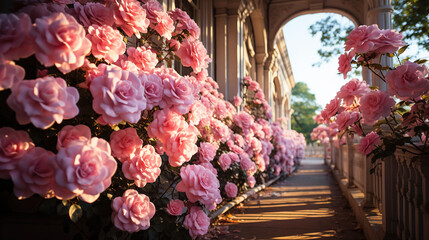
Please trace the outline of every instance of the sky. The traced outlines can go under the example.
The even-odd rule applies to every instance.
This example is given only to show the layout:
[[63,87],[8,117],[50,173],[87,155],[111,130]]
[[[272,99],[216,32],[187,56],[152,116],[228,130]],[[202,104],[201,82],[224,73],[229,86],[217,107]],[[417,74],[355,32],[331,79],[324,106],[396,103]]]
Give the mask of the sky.
[[[295,18],[287,23],[283,28],[284,34],[295,82],[304,82],[308,85],[310,92],[316,94],[316,101],[323,109],[330,100],[334,98],[337,92],[348,80],[343,79],[342,75],[338,74],[338,59],[339,55],[335,56],[328,63],[324,63],[318,67],[312,65],[320,60],[317,50],[321,48],[320,40],[318,36],[312,37],[308,28],[317,21],[326,17],[330,13],[320,13],[318,14],[308,14]],[[417,46],[411,43],[409,49],[405,52],[410,55],[414,55],[411,60],[416,60],[415,55],[419,58],[429,58],[429,53],[425,51],[418,52]],[[345,23],[350,22],[347,18],[337,14],[334,14],[338,20]]]

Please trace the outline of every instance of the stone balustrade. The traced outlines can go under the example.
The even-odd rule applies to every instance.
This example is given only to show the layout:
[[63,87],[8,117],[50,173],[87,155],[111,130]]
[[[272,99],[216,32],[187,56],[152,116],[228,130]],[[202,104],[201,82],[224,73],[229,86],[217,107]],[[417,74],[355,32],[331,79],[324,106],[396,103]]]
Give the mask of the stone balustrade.
[[[421,155],[410,153],[411,148],[398,149],[393,156],[378,161],[372,165],[371,160],[357,151],[357,144],[349,141],[346,145],[336,146],[325,146],[325,153],[331,153],[329,157],[325,154],[325,162],[330,166],[344,193],[348,199],[368,239],[414,239],[418,240],[429,239],[429,155]],[[370,174],[370,169],[376,165],[374,171]]]

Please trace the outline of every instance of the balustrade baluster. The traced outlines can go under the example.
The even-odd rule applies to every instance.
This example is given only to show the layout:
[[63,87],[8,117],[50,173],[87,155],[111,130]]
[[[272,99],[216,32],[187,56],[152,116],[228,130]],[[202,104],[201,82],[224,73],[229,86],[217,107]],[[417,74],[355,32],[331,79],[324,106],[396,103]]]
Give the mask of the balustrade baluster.
[[403,202],[403,197],[402,199],[403,191],[402,182],[404,169],[402,163],[398,160],[400,159],[395,159],[395,160],[398,165],[398,169],[396,182],[397,198],[398,199],[397,206],[397,216],[398,220],[397,231],[397,236],[402,236],[402,233],[404,228],[402,218],[403,220],[403,208],[402,210]]
[[400,158],[401,163],[403,167],[402,189],[402,193],[401,196],[403,205],[402,206],[403,214],[402,216],[403,218],[399,220],[402,221],[403,225],[402,239],[408,239],[409,233],[409,228],[407,220],[409,217],[408,204],[407,200],[408,186],[408,182],[409,174],[408,167],[403,158]]
[[408,168],[408,177],[409,175],[408,182],[408,191],[406,197],[407,197],[408,205],[409,218],[405,220],[408,224],[409,234],[410,232],[409,238],[412,239],[416,239],[415,236],[415,231],[416,225],[415,223],[416,211],[414,203],[415,199],[414,200],[415,190],[415,182],[416,184],[415,176],[415,172],[413,166],[411,162],[411,158],[409,158],[405,157],[405,162]]

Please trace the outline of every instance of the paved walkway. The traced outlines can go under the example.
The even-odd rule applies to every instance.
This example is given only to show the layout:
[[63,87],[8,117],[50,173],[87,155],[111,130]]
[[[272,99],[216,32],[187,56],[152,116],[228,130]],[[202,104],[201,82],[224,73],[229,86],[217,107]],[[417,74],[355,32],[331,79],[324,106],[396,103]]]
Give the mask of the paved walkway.
[[288,178],[275,184],[261,192],[252,200],[248,201],[241,207],[236,208],[230,211],[228,220],[219,227],[219,232],[227,232],[227,234],[221,234],[218,239],[341,239],[358,240],[365,239],[357,223],[347,202],[337,184],[320,159],[308,159],[303,161],[298,171]]

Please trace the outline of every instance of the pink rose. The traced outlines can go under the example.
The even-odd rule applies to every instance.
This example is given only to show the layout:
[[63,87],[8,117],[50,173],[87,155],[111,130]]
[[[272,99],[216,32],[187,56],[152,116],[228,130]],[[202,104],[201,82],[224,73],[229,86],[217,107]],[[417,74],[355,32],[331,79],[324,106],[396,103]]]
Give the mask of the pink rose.
[[101,124],[117,124],[124,120],[131,123],[136,123],[140,120],[142,111],[146,108],[146,100],[144,96],[144,88],[140,80],[137,75],[129,71],[123,70],[118,67],[113,65],[109,65],[104,72],[104,75],[94,78],[91,83],[90,88],[91,93],[94,99],[92,105],[95,112],[101,114],[98,120]]
[[160,36],[164,37],[169,40],[171,39],[172,35],[172,33],[175,29],[174,22],[166,12],[161,12],[157,15],[156,20],[156,26],[154,27],[155,31],[157,31]]
[[117,228],[123,231],[132,232],[136,232],[150,228],[150,219],[155,215],[156,209],[154,205],[150,200],[149,197],[143,194],[139,194],[136,190],[132,189],[127,189],[124,193],[122,197],[117,197],[113,199],[112,204],[112,220],[116,228]]
[[0,14],[0,58],[4,58],[6,60],[16,60],[28,57],[34,53],[33,46],[33,42],[30,36],[30,32],[32,25],[30,18],[27,14],[23,13],[17,14]]
[[261,89],[259,83],[255,81],[251,81],[248,87],[249,89],[250,90],[254,92],[260,91]]
[[338,130],[341,131],[345,130],[359,120],[360,116],[359,112],[353,112],[345,111],[337,115],[335,122],[338,126]]
[[127,179],[133,180],[137,187],[144,187],[148,183],[152,183],[156,181],[162,170],[160,169],[162,162],[160,155],[156,153],[155,149],[152,145],[147,145],[142,148],[137,149],[133,156],[123,162],[122,171]]
[[376,44],[375,42],[381,37],[382,33],[381,31],[376,24],[374,24],[370,26],[362,25],[358,27],[351,31],[347,37],[348,39],[345,44],[345,50],[348,51],[348,50],[353,49],[358,53],[366,53],[374,50],[374,48]]
[[389,96],[385,91],[374,90],[363,96],[360,101],[361,105],[360,109],[362,114],[363,119],[365,124],[371,125],[377,122],[380,117],[385,117],[389,115],[391,111],[391,107],[395,106],[395,102],[393,98]]
[[198,237],[198,236],[202,236],[206,234],[210,225],[210,219],[205,213],[202,209],[201,207],[196,206],[192,206],[189,211],[189,212],[188,216],[187,214],[183,223],[185,227],[189,229],[189,233],[192,238],[194,239]]
[[240,158],[239,157],[236,153],[232,152],[229,152],[228,155],[232,162],[240,162]]
[[111,155],[111,150],[108,142],[102,139],[95,137],[86,142],[82,141],[72,141],[67,146],[59,150],[56,158],[56,162],[58,166],[55,177],[58,187],[54,190],[57,198],[62,199],[70,199],[77,196],[85,202],[92,203],[99,197],[100,193],[107,189],[111,183],[111,179],[115,172],[117,167],[116,161]]
[[372,131],[372,132],[368,134],[363,138],[361,140],[358,146],[358,150],[362,153],[366,155],[368,155],[373,150],[374,146],[380,143],[381,141],[378,134],[376,132]]
[[250,129],[254,121],[254,117],[249,114],[243,111],[238,113],[237,113],[233,118],[235,124],[241,128],[244,132],[248,132]]
[[149,49],[148,49],[144,47],[139,47],[135,48],[130,46],[127,50],[128,58],[129,61],[133,62],[136,66],[145,71],[150,71],[155,68],[155,67],[158,63],[157,55]]
[[229,182],[227,182],[225,186],[225,191],[226,195],[230,198],[235,198],[237,195],[238,190],[237,186],[233,183]]
[[91,43],[85,36],[85,29],[71,15],[59,12],[61,13],[54,13],[51,15],[36,19],[35,26],[31,32],[31,36],[34,38],[35,44],[35,53],[36,57],[44,66],[48,67],[54,65],[64,74],[80,67],[84,64],[85,56],[91,51]]
[[214,168],[211,162],[202,162],[197,165],[199,165],[204,167],[209,170],[216,176],[218,176],[218,172],[217,172],[216,168]]
[[199,160],[202,162],[209,162],[213,160],[216,155],[216,152],[218,148],[218,147],[217,143],[216,145],[206,142],[202,142],[200,143],[199,154]]
[[208,63],[212,61],[211,60],[207,55],[207,51],[203,45],[198,39],[192,40],[185,39],[181,44],[180,48],[179,49],[176,53],[179,58],[181,59],[182,65],[186,67],[190,67],[197,73],[208,67]]
[[185,114],[189,112],[191,106],[194,102],[194,97],[193,93],[194,89],[192,85],[186,78],[182,77],[175,78],[165,78],[163,82],[164,84],[164,99],[165,103],[177,112],[181,114]]
[[234,102],[234,106],[238,107],[239,106],[240,106],[242,102],[242,98],[238,96],[234,96],[233,100]]
[[150,137],[159,139],[162,143],[166,143],[169,138],[176,133],[188,128],[188,125],[182,115],[171,110],[167,108],[168,109],[159,110],[155,112],[153,116],[153,121],[149,125],[147,131]]
[[27,80],[19,82],[13,89],[7,100],[9,107],[15,111],[17,120],[19,124],[27,124],[31,122],[35,126],[39,128],[46,129],[50,127],[54,122],[61,123],[65,119],[69,119],[74,117],[78,114],[79,110],[76,104],[79,99],[79,95],[77,89],[73,87],[68,87],[65,81],[61,78],[57,78],[50,76],[46,76],[46,77],[33,80]]
[[358,79],[354,78],[347,83],[341,87],[340,91],[338,92],[337,93],[336,97],[342,99],[343,99],[345,104],[349,105],[353,104],[353,103],[356,98],[358,99],[371,91],[368,84],[364,81],[359,81]]
[[389,71],[386,75],[386,81],[389,93],[392,95],[396,95],[399,97],[407,97],[416,98],[426,93],[429,89],[429,79],[425,77],[428,75],[428,71],[425,65],[421,65],[408,61],[402,65],[398,66],[395,70]]
[[145,92],[145,97],[147,102],[147,106],[146,109],[150,111],[153,107],[157,106],[161,103],[163,96],[163,92],[164,88],[162,80],[158,75],[154,74],[147,74],[143,73],[140,77],[144,86]]
[[255,93],[255,98],[260,100],[264,100],[265,102],[265,96],[263,92],[261,91],[259,91]]
[[220,185],[218,180],[215,175],[209,170],[202,166],[198,165],[189,165],[180,169],[181,181],[176,185],[176,190],[180,192],[185,192],[187,197],[190,202],[194,203],[198,201],[202,204],[206,206],[209,211],[215,209],[216,205],[220,203],[222,199],[220,195],[220,191],[219,189]]
[[255,176],[248,176],[247,179],[247,183],[251,189],[252,188],[255,186],[256,182],[255,178],[253,177]]
[[80,22],[86,28],[94,24],[96,25],[103,26],[101,25],[113,26],[114,22],[112,9],[107,7],[100,3],[92,2],[88,2],[84,5],[79,4],[81,3],[76,2],[73,9],[75,13],[76,17]]
[[228,128],[228,126],[223,123],[223,122],[213,118],[211,118],[210,125],[211,130],[215,141],[219,141],[223,143],[224,143],[229,140],[230,136],[231,136],[232,130]]
[[321,115],[325,120],[326,121],[328,120],[336,114],[340,112],[340,106],[341,100],[337,98],[333,98],[328,104],[326,104],[325,108],[321,111]]
[[223,171],[226,171],[230,166],[232,162],[229,154],[225,153],[220,156],[218,162],[219,160],[219,164]]
[[5,60],[1,61],[0,59],[0,91],[11,88],[16,84],[23,80],[25,75],[25,70],[21,66],[17,65],[12,61]]
[[250,176],[254,175],[256,173],[257,169],[256,164],[246,155],[248,154],[241,154],[241,158],[240,165],[243,170],[246,171],[247,175]]
[[191,105],[190,111],[188,115],[189,117],[190,124],[197,125],[201,122],[204,126],[204,124],[206,125],[210,124],[209,119],[210,117],[207,108],[200,102],[202,101],[195,101],[194,104]]
[[30,3],[27,3],[25,7],[19,9],[19,13],[20,12],[28,14],[31,19],[32,22],[35,22],[36,19],[39,18],[50,15],[53,13],[61,12],[65,13],[65,11],[66,5],[62,4],[48,3],[37,3],[40,2],[48,2],[46,1],[33,1],[30,6]]
[[147,17],[150,21],[152,29],[153,27],[153,25],[158,22],[157,21],[156,19],[159,14],[159,13],[164,12],[162,5],[156,0],[146,0],[141,2],[145,3],[141,6],[145,9]]
[[198,152],[198,147],[196,146],[198,130],[193,126],[189,126],[181,131],[173,134],[166,142],[164,146],[164,150],[166,154],[169,158],[169,162],[171,166],[176,167],[180,166],[184,163],[190,160],[193,155]]
[[80,125],[73,126],[69,125],[65,126],[58,132],[57,137],[57,143],[56,147],[58,151],[61,148],[67,147],[70,142],[75,140],[82,141],[87,141],[91,139],[91,131],[89,127],[88,126],[79,124]]
[[380,54],[389,53],[394,53],[401,47],[407,45],[406,43],[402,41],[403,37],[403,35],[395,30],[387,29],[383,30],[381,30],[381,36],[375,42],[375,49],[374,51]]
[[111,133],[110,138],[110,143],[112,151],[112,155],[118,158],[122,162],[128,159],[133,157],[134,153],[140,151],[139,149],[141,149],[143,142],[138,135],[136,129],[131,127],[123,129]]
[[14,186],[14,194],[19,200],[29,197],[34,194],[39,194],[40,196],[48,198],[53,196],[52,190],[55,183],[55,154],[40,147],[36,147],[26,153],[16,165],[16,168],[9,172]]
[[21,158],[29,151],[35,147],[27,132],[21,130],[17,131],[8,127],[4,127],[0,129],[0,178],[7,179],[10,177],[10,171],[15,169],[16,165]]
[[139,2],[136,0],[114,0],[116,1],[111,1],[114,13],[113,17],[116,24],[121,27],[124,32],[130,37],[135,34],[137,38],[141,38],[140,32],[146,33],[150,22],[146,17],[146,13]]
[[96,25],[92,25],[88,27],[88,33],[86,37],[91,41],[92,45],[92,54],[97,58],[104,58],[107,63],[112,63],[117,61],[120,55],[125,54],[126,43],[121,39],[123,38],[119,31],[107,25],[102,25],[100,26]]
[[338,60],[338,66],[339,64],[338,71],[338,72],[342,73],[345,80],[347,77],[347,73],[352,70],[351,65],[351,61],[355,54],[355,51],[353,50],[348,53],[341,54]]
[[175,30],[175,34],[179,34],[183,32],[184,30],[188,31],[191,39],[198,39],[200,35],[200,29],[193,19],[192,20],[186,12],[178,8],[169,11],[168,13],[173,20],[173,21],[177,22],[176,28]]
[[185,207],[183,201],[178,199],[174,199],[176,200],[171,200],[167,205],[167,212],[171,215],[175,216],[179,216],[183,214],[183,211]]

